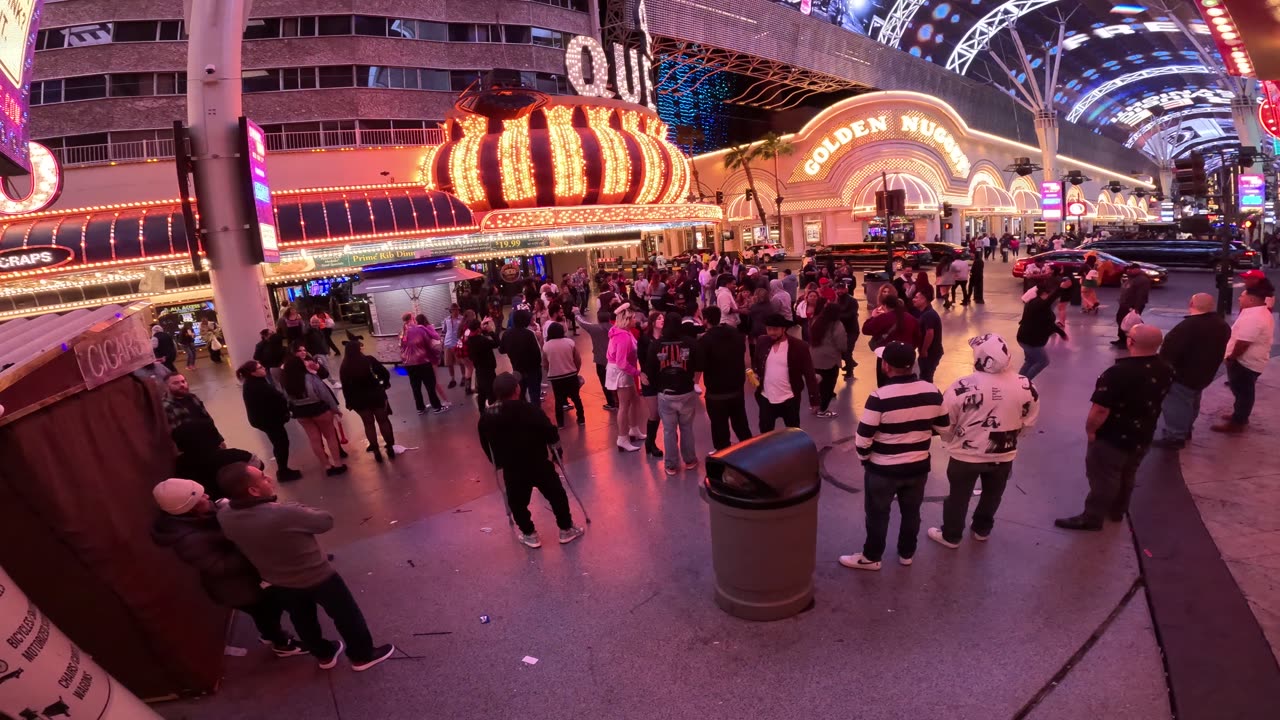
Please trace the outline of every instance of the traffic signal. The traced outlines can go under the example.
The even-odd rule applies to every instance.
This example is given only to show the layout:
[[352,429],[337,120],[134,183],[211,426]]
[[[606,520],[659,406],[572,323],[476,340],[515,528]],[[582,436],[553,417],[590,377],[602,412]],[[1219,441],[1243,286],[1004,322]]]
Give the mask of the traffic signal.
[[718,205],[724,205],[724,193],[721,191],[715,191],[715,203]]
[[942,205],[942,210],[941,210],[943,218],[949,218],[952,214],[954,212],[954,208],[952,204],[948,202],[944,202]]
[[744,194],[745,200],[749,202],[754,199],[754,190],[750,189],[747,189]]
[[1252,146],[1240,146],[1238,153],[1238,165],[1242,168],[1251,168],[1260,156],[1257,148]]
[[1173,176],[1179,192],[1182,196],[1202,197],[1208,194],[1207,177],[1205,172],[1203,156],[1197,153],[1174,161]]

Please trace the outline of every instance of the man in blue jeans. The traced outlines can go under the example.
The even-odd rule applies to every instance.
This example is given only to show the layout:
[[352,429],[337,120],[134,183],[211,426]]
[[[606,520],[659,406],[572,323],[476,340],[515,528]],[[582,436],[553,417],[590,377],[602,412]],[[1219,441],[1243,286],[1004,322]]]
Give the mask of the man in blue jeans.
[[1071,287],[1071,281],[1065,278],[1056,288],[1051,281],[1042,281],[1037,287],[1035,296],[1026,301],[1017,336],[1017,341],[1024,351],[1024,362],[1018,374],[1033,379],[1050,364],[1045,347],[1054,333],[1059,335],[1065,340],[1069,339],[1065,329],[1058,325],[1054,307],[1055,301],[1062,292]]
[[879,571],[885,547],[892,503],[896,497],[901,515],[897,549],[900,565],[911,566],[917,545],[921,506],[930,467],[930,447],[933,434],[947,431],[949,420],[941,394],[933,384],[918,379],[912,371],[916,358],[913,346],[900,342],[892,342],[875,350],[888,381],[868,396],[855,436],[855,448],[865,468],[864,485],[867,536],[862,553],[840,556],[839,563],[852,569]]
[[[665,459],[665,470],[668,476],[677,475],[678,463],[682,458],[686,470],[697,468],[698,461],[695,447],[694,418],[699,406],[694,380],[697,351],[694,342],[683,329],[682,318],[678,312],[667,312],[665,316],[661,338],[650,346],[648,354],[644,361],[644,376],[657,392],[659,411],[664,433]],[[680,452],[676,453],[677,444]]]
[[1235,399],[1233,412],[1221,422],[1210,427],[1213,432],[1237,434],[1245,430],[1255,402],[1257,380],[1269,362],[1274,330],[1274,320],[1270,310],[1266,305],[1268,289],[1255,285],[1246,289],[1240,297],[1240,312],[1232,328],[1225,359],[1228,382]]
[[1201,393],[1212,382],[1224,357],[1232,329],[1223,318],[1215,312],[1215,299],[1207,293],[1196,293],[1190,300],[1187,316],[1166,334],[1159,355],[1174,368],[1174,382],[1164,400],[1162,411],[1163,430],[1153,442],[1152,446],[1170,449],[1183,449],[1190,436],[1194,422],[1199,413]]

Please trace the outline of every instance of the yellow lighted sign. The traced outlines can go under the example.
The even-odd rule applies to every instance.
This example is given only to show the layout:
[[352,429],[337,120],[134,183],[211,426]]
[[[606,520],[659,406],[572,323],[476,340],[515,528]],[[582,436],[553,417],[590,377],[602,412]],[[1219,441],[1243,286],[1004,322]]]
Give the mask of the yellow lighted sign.
[[0,5],[0,69],[11,84],[21,89],[23,77],[23,70],[27,54],[27,43],[36,4],[36,0],[4,0]]
[[888,112],[883,114],[853,120],[832,130],[812,147],[802,166],[805,175],[811,178],[826,175],[827,165],[855,146],[879,140],[909,140],[931,146],[942,155],[954,177],[968,177],[972,163],[953,135],[936,118],[912,112]]

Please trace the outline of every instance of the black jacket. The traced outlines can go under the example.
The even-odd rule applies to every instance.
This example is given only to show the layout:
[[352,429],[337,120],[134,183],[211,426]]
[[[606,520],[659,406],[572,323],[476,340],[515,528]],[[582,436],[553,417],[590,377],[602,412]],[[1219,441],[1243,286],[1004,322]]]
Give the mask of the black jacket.
[[533,331],[528,328],[512,328],[503,335],[501,342],[500,351],[508,356],[513,369],[519,371],[542,367],[541,351],[536,336]]
[[390,372],[375,358],[367,355],[353,360],[345,360],[339,370],[339,376],[347,408],[354,411],[365,410],[377,410],[387,407],[387,397],[386,390],[390,385]]
[[156,346],[154,349],[154,356],[158,359],[171,363],[176,359],[177,352],[177,348],[172,336],[168,332],[161,331],[154,334],[152,338],[156,340]]
[[262,430],[283,425],[289,421],[290,417],[288,402],[283,393],[265,378],[251,376],[246,378],[242,390],[242,394],[250,426]]
[[259,573],[253,565],[221,531],[216,515],[201,516],[191,515],[175,516],[162,512],[155,520],[152,530],[153,541],[159,546],[172,548],[181,560],[198,571],[202,585],[211,599],[224,607],[247,607],[257,602],[261,594]]
[[222,499],[225,495],[217,481],[217,474],[224,467],[238,462],[250,463],[262,469],[262,463],[249,451],[233,448],[209,448],[183,452],[176,458],[174,476],[189,479],[199,483],[212,500]]
[[839,319],[847,334],[851,338],[856,340],[859,333],[858,314],[859,316],[859,306],[857,300],[852,295],[847,293],[842,295],[838,293],[836,303],[839,314]]
[[503,401],[489,407],[482,413],[478,426],[480,444],[487,457],[499,468],[511,475],[527,475],[552,469],[548,446],[559,443],[559,432],[541,409],[523,400],[516,399]]
[[1231,333],[1231,326],[1218,314],[1211,312],[1186,317],[1173,328],[1165,337],[1159,353],[1174,369],[1174,381],[1197,391],[1202,390],[1210,385],[1223,359]]
[[703,382],[708,398],[714,399],[741,395],[744,391],[746,363],[745,358],[745,338],[739,330],[731,326],[720,324],[709,329],[696,341],[695,370],[703,373]]
[[498,348],[498,343],[492,334],[477,332],[470,335],[466,342],[467,357],[477,369],[495,370],[497,363],[495,352]]
[[694,376],[697,366],[696,357],[697,353],[694,341],[682,333],[680,328],[674,328],[670,334],[664,332],[663,337],[650,343],[643,366],[652,386],[659,393],[685,394],[694,391]]
[[1066,332],[1058,326],[1054,308],[1057,298],[1060,293],[1060,288],[1055,288],[1047,299],[1042,299],[1038,296],[1026,302],[1016,338],[1019,343],[1034,347],[1044,347],[1052,335],[1056,333],[1066,338]]

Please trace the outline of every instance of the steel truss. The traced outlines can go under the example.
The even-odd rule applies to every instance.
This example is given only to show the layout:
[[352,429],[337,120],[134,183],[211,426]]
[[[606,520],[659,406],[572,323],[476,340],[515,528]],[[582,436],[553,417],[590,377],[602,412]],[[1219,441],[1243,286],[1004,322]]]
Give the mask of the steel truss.
[[980,52],[987,48],[992,38],[1023,15],[1056,2],[1058,0],[1009,0],[987,14],[977,23],[970,27],[946,62],[945,68],[965,76],[970,65]]
[[658,81],[658,88],[665,88],[676,68],[682,66],[694,66],[713,70],[702,74],[691,87],[674,90],[680,92],[693,92],[706,79],[719,73],[728,72],[754,79],[742,93],[724,102],[772,110],[783,110],[793,107],[814,94],[856,89],[871,90],[865,86],[852,81],[735,51],[685,41],[656,37],[653,41],[654,64],[671,63],[671,67]]
[[1125,142],[1125,147],[1132,148],[1146,137],[1154,130],[1164,130],[1161,126],[1170,121],[1195,115],[1214,114],[1231,114],[1231,108],[1223,106],[1212,105],[1192,108],[1164,114],[1149,121],[1134,131]]
[[902,37],[919,9],[927,0],[897,0],[884,22],[877,37],[877,41],[890,47],[898,48]]
[[1092,90],[1078,101],[1066,117],[1068,121],[1075,122],[1094,104],[1110,93],[1124,86],[1147,79],[1169,75],[1202,74],[1218,75],[1218,71],[1203,65],[1171,65],[1169,66],[1146,68],[1114,78]]

